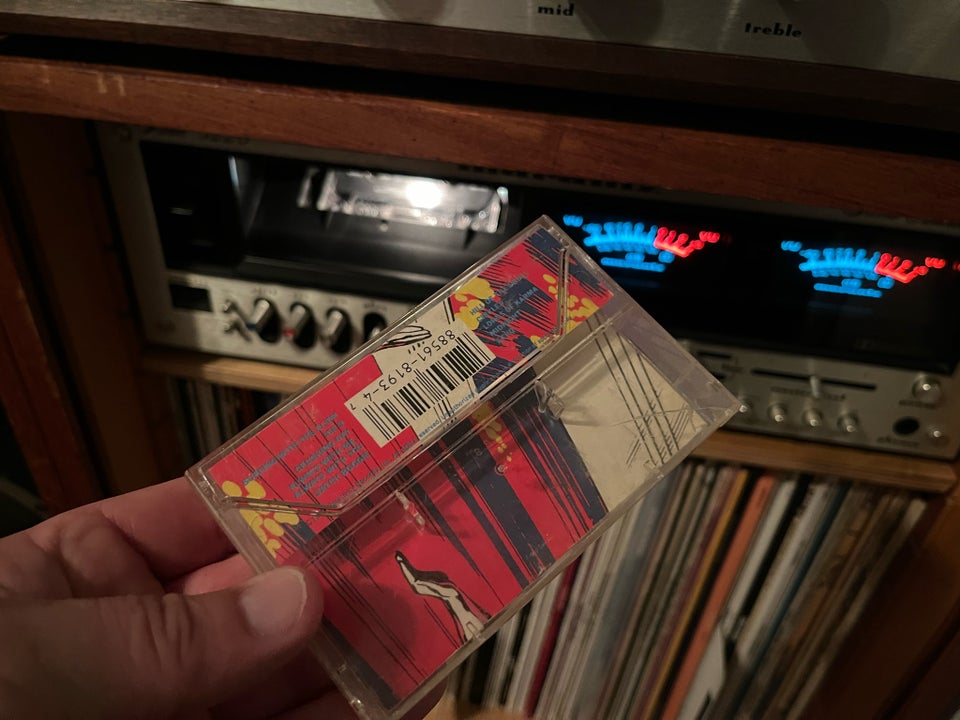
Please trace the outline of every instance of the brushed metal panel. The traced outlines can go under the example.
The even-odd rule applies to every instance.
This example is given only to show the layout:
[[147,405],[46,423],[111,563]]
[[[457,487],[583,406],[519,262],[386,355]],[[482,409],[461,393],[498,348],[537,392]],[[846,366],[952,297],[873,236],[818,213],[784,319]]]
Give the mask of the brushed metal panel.
[[487,31],[819,63],[947,79],[960,80],[960,2],[956,0],[851,0],[845,3],[834,0],[732,0],[726,3],[697,2],[693,0],[642,0],[626,1],[580,0],[573,2],[520,2],[516,0],[489,0],[483,3],[443,0],[174,0],[170,2],[247,7]]

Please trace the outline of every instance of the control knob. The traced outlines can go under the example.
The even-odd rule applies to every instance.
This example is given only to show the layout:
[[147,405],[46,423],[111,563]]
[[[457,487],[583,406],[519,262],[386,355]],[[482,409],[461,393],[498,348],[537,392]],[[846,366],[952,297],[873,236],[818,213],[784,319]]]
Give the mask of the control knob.
[[364,318],[363,326],[364,328],[364,341],[369,340],[380,334],[387,326],[387,322],[384,317],[376,313],[369,313]]
[[252,341],[254,327],[238,304],[233,300],[227,300],[222,307],[222,312],[230,316],[224,324],[224,332],[228,335],[235,335],[246,341]]
[[809,427],[814,429],[819,428],[823,425],[823,414],[818,410],[814,408],[809,408],[803,414],[803,422]]
[[251,337],[245,323],[238,317],[236,317],[224,324],[224,332],[229,335],[235,334],[245,341],[250,341]]
[[927,431],[927,434],[930,440],[936,444],[945,444],[948,438],[946,432],[939,426],[934,425],[929,427]]
[[255,302],[250,316],[247,325],[250,330],[256,333],[266,342],[276,342],[279,338],[279,318],[275,306],[269,301],[263,298],[259,298]]
[[838,420],[838,427],[840,431],[849,434],[853,434],[859,431],[859,422],[857,416],[851,413],[843,413]]
[[284,335],[296,345],[306,349],[312,347],[316,341],[317,327],[313,314],[307,306],[299,302],[291,305],[289,326],[284,331]]
[[822,398],[823,394],[823,384],[821,379],[817,376],[810,376],[809,381],[811,397],[818,400]]
[[326,346],[335,352],[342,353],[349,349],[351,342],[351,331],[349,318],[345,312],[337,308],[332,308],[326,314],[321,333],[321,340]]
[[937,379],[926,376],[921,376],[915,382],[912,388],[912,393],[914,398],[925,403],[934,404],[938,403],[942,396],[942,387],[940,383]]
[[768,416],[774,423],[781,424],[785,423],[788,419],[787,410],[783,404],[779,403],[773,403],[768,409]]

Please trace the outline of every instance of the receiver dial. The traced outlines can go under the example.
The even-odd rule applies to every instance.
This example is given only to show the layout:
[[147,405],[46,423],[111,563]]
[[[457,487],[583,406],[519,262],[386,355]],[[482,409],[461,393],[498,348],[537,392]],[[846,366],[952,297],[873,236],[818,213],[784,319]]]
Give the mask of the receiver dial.
[[387,320],[382,315],[375,313],[368,313],[364,318],[363,327],[364,325],[364,341],[369,340],[375,337],[387,327]]
[[343,353],[350,349],[352,337],[349,317],[344,311],[338,308],[331,308],[327,313],[323,324],[321,338],[323,343],[334,352]]
[[773,403],[768,409],[768,416],[773,422],[781,425],[787,422],[788,418],[787,407],[781,403]]
[[913,384],[912,393],[916,399],[926,403],[935,404],[939,402],[942,396],[942,387],[940,383],[937,379],[926,376],[922,376]]
[[279,339],[280,321],[275,306],[270,301],[260,297],[255,301],[247,327],[261,337],[264,341],[273,343]]
[[807,426],[814,429],[819,428],[823,425],[824,420],[823,415],[818,409],[810,408],[803,413],[803,420],[806,425]]
[[307,349],[315,345],[317,334],[317,324],[311,310],[305,304],[297,302],[290,306],[290,324],[284,331],[284,335],[297,346]]
[[838,426],[841,431],[847,434],[853,434],[859,431],[860,425],[857,416],[852,413],[845,413],[838,419]]

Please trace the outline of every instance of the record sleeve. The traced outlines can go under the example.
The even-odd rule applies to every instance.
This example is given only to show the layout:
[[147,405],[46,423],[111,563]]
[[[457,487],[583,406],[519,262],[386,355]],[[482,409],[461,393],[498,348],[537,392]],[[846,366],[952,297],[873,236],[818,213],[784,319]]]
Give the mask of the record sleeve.
[[361,717],[376,720],[399,717],[519,610],[536,592],[736,410],[738,402],[548,219],[543,217],[340,364],[187,472],[233,542],[258,572],[282,565],[300,565],[315,573],[325,588],[325,620],[314,644],[315,653]]
[[688,647],[682,657],[682,662],[672,685],[661,717],[665,720],[673,720],[677,718],[686,698],[691,697],[695,678],[702,674],[697,671],[708,647],[713,644],[712,637],[719,636],[718,618],[751,545],[752,540],[772,495],[776,479],[773,475],[765,474],[758,479],[750,493],[750,498],[737,524],[735,533],[723,557],[722,563],[710,589],[706,604],[696,621],[696,627]]

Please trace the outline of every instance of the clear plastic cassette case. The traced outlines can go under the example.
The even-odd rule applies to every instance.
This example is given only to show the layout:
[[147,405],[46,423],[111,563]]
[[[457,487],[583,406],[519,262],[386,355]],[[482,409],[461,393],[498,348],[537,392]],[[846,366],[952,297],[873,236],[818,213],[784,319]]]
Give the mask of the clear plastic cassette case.
[[546,217],[540,219],[386,331],[187,473],[238,548],[258,572],[280,565],[300,565],[315,573],[325,588],[325,621],[315,643],[316,654],[362,718],[399,718],[517,611],[549,580],[732,414],[740,404]]

